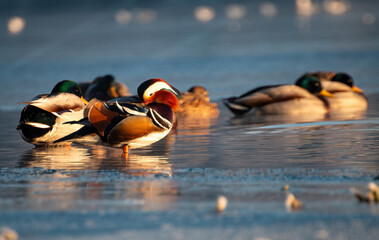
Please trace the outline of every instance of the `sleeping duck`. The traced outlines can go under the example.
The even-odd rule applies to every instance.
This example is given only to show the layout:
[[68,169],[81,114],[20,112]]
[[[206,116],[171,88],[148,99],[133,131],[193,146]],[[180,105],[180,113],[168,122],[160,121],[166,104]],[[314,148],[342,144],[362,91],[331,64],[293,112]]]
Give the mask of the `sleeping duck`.
[[313,76],[319,76],[324,89],[333,94],[336,98],[328,98],[328,102],[330,106],[331,111],[355,111],[366,110],[368,106],[367,98],[364,94],[363,90],[359,88],[355,85],[353,80],[351,76],[345,73],[323,72],[316,72],[312,73],[308,73],[302,76],[303,77],[312,75]]
[[106,75],[104,76],[100,76],[96,78],[90,83],[86,82],[84,83],[80,83],[80,85],[84,94],[84,97],[89,100],[95,98],[102,101],[106,101],[111,99],[130,95],[129,88],[128,90],[127,86],[119,82],[116,82],[113,76],[111,75]]
[[295,85],[275,85],[258,87],[238,97],[231,97],[224,100],[224,104],[236,115],[242,115],[253,109],[255,114],[260,114],[264,115],[273,114],[306,114],[319,113],[324,114],[329,111],[328,103],[326,101],[322,96],[333,97],[333,95],[323,89],[320,82],[317,77],[311,76],[307,76],[296,81]]
[[217,103],[212,103],[209,98],[208,91],[204,87],[200,86],[193,86],[186,92],[182,93],[180,100],[180,107],[177,113],[178,117],[217,117],[219,113]]
[[74,82],[69,80],[65,80],[58,83],[53,89],[50,94],[43,94],[37,96],[28,102],[21,102],[24,104],[28,104],[22,111],[19,123],[17,127],[23,139],[28,142],[37,146],[44,145],[57,145],[53,142],[83,127],[79,124],[64,124],[67,122],[76,121],[83,118],[83,109],[85,108],[87,101],[82,96],[80,86]]
[[172,86],[162,79],[151,79],[142,83],[138,88],[138,95],[142,102],[136,102],[100,101],[96,99],[91,100],[84,111],[84,115],[87,122],[83,121],[78,121],[84,125],[83,128],[70,135],[56,141],[57,143],[63,141],[71,140],[75,142],[83,142],[80,140],[88,134],[97,133],[98,142],[104,145],[123,149],[124,153],[127,153],[129,149],[144,147],[158,141],[167,135],[170,131],[173,125],[174,117],[174,113],[179,107],[179,102],[180,92]]

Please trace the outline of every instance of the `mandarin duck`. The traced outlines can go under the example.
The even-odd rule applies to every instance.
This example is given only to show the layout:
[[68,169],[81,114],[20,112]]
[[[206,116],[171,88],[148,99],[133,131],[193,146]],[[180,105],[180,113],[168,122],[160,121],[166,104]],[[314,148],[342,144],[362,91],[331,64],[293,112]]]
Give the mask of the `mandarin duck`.
[[[166,136],[170,131],[173,125],[174,117],[174,112],[178,110],[179,104],[180,92],[175,88],[162,79],[151,79],[142,83],[138,88],[138,95],[142,102],[128,102],[110,101],[106,102],[95,99],[91,100],[84,111],[84,116],[88,119],[83,128],[70,136],[57,141],[65,141],[70,138],[82,137],[88,133],[91,134],[95,130],[102,144],[109,146],[123,149],[124,153],[127,153],[129,149],[144,147],[158,141]],[[88,129],[89,124],[93,129]]]

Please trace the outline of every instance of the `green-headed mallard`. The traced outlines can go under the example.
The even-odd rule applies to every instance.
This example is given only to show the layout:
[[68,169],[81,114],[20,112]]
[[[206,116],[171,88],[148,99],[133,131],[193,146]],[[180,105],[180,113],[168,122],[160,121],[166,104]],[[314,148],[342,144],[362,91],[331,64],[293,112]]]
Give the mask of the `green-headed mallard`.
[[238,97],[231,97],[224,100],[224,104],[236,115],[241,115],[246,113],[252,109],[254,109],[254,113],[259,114],[304,114],[321,113],[323,114],[328,112],[328,104],[321,96],[332,96],[331,94],[323,89],[319,80],[313,76],[309,76],[298,80],[295,85],[275,85],[258,87]]
[[302,76],[316,76],[320,77],[321,83],[324,89],[331,93],[336,97],[327,99],[330,106],[331,111],[355,111],[366,110],[368,106],[367,98],[364,94],[363,90],[359,88],[355,85],[352,77],[349,74],[343,73],[325,72],[319,71],[321,72],[316,72],[308,73]]
[[80,86],[74,82],[69,80],[65,80],[58,83],[53,89],[50,94],[42,94],[37,96],[28,102],[21,102],[25,104],[28,104],[22,111],[19,123],[16,130],[19,130],[21,135],[24,140],[37,146],[40,145],[53,145],[55,140],[59,139],[77,130],[83,126],[79,124],[65,124],[66,122],[77,121],[83,118],[83,110],[87,102],[82,96]]

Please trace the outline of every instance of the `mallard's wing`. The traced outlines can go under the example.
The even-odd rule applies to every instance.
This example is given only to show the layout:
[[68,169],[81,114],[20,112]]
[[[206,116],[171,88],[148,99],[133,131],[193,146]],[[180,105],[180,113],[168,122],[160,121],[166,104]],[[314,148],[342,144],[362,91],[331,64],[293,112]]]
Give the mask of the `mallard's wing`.
[[302,98],[309,97],[311,94],[306,90],[298,86],[294,85],[282,85],[273,87],[264,88],[249,95],[244,95],[236,100],[236,102],[245,104],[253,107],[257,107],[265,105],[270,103],[282,101],[286,101],[297,98]]
[[333,94],[333,93],[344,92],[352,92],[352,88],[347,85],[343,83],[335,81],[321,81],[322,87],[327,91]]
[[260,107],[268,104],[277,102],[286,101],[298,98],[304,98],[312,96],[308,91],[298,86],[294,85],[276,85],[272,86],[266,86],[257,88],[250,91],[244,94],[239,97],[232,97],[224,100],[224,104],[234,113],[238,115],[248,112],[251,108],[256,107]]
[[69,110],[76,111],[83,109],[85,106],[84,102],[78,97],[76,95],[68,93],[60,93],[60,94],[45,96],[40,97],[34,100],[27,102],[20,102],[23,104],[28,104],[39,108],[49,112],[54,112],[56,113]]

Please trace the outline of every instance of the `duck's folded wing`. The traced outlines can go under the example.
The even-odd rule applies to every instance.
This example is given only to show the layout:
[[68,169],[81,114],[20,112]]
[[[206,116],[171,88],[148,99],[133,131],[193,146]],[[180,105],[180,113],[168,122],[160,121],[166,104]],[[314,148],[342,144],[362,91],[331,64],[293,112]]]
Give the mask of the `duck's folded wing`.
[[306,90],[302,88],[295,85],[282,85],[273,87],[264,88],[259,91],[256,91],[249,95],[244,95],[234,100],[235,102],[253,107],[263,106],[270,103],[289,100],[297,98],[309,97],[311,94]]
[[321,81],[322,87],[327,91],[331,93],[344,92],[350,92],[352,91],[350,87],[347,85],[343,83],[335,81]]
[[109,109],[105,103],[105,102],[98,101],[97,99],[92,99],[94,100],[91,100],[86,108],[85,112],[85,116],[88,117],[89,122],[95,127],[100,135],[103,136],[106,128],[111,123],[114,118],[120,115],[118,112],[113,111]]
[[134,139],[146,136],[152,133],[166,130],[154,124],[153,119],[148,116],[131,116],[121,119],[114,119],[120,121],[114,122],[109,125],[109,130],[107,129],[106,133],[106,137],[108,144],[115,145],[123,142],[127,142]]
[[40,97],[40,98],[27,102],[19,102],[23,104],[28,104],[39,108],[49,112],[59,112],[67,110],[77,111],[83,109],[85,106],[83,102],[80,98],[73,94],[67,93],[59,93],[61,94]]
[[128,103],[108,102],[104,102],[93,99],[89,103],[84,112],[84,116],[88,118],[90,123],[97,129],[98,133],[102,136],[106,135],[106,131],[108,131],[110,125],[114,125],[122,119],[133,116],[147,116],[148,111],[147,107],[140,104]]

